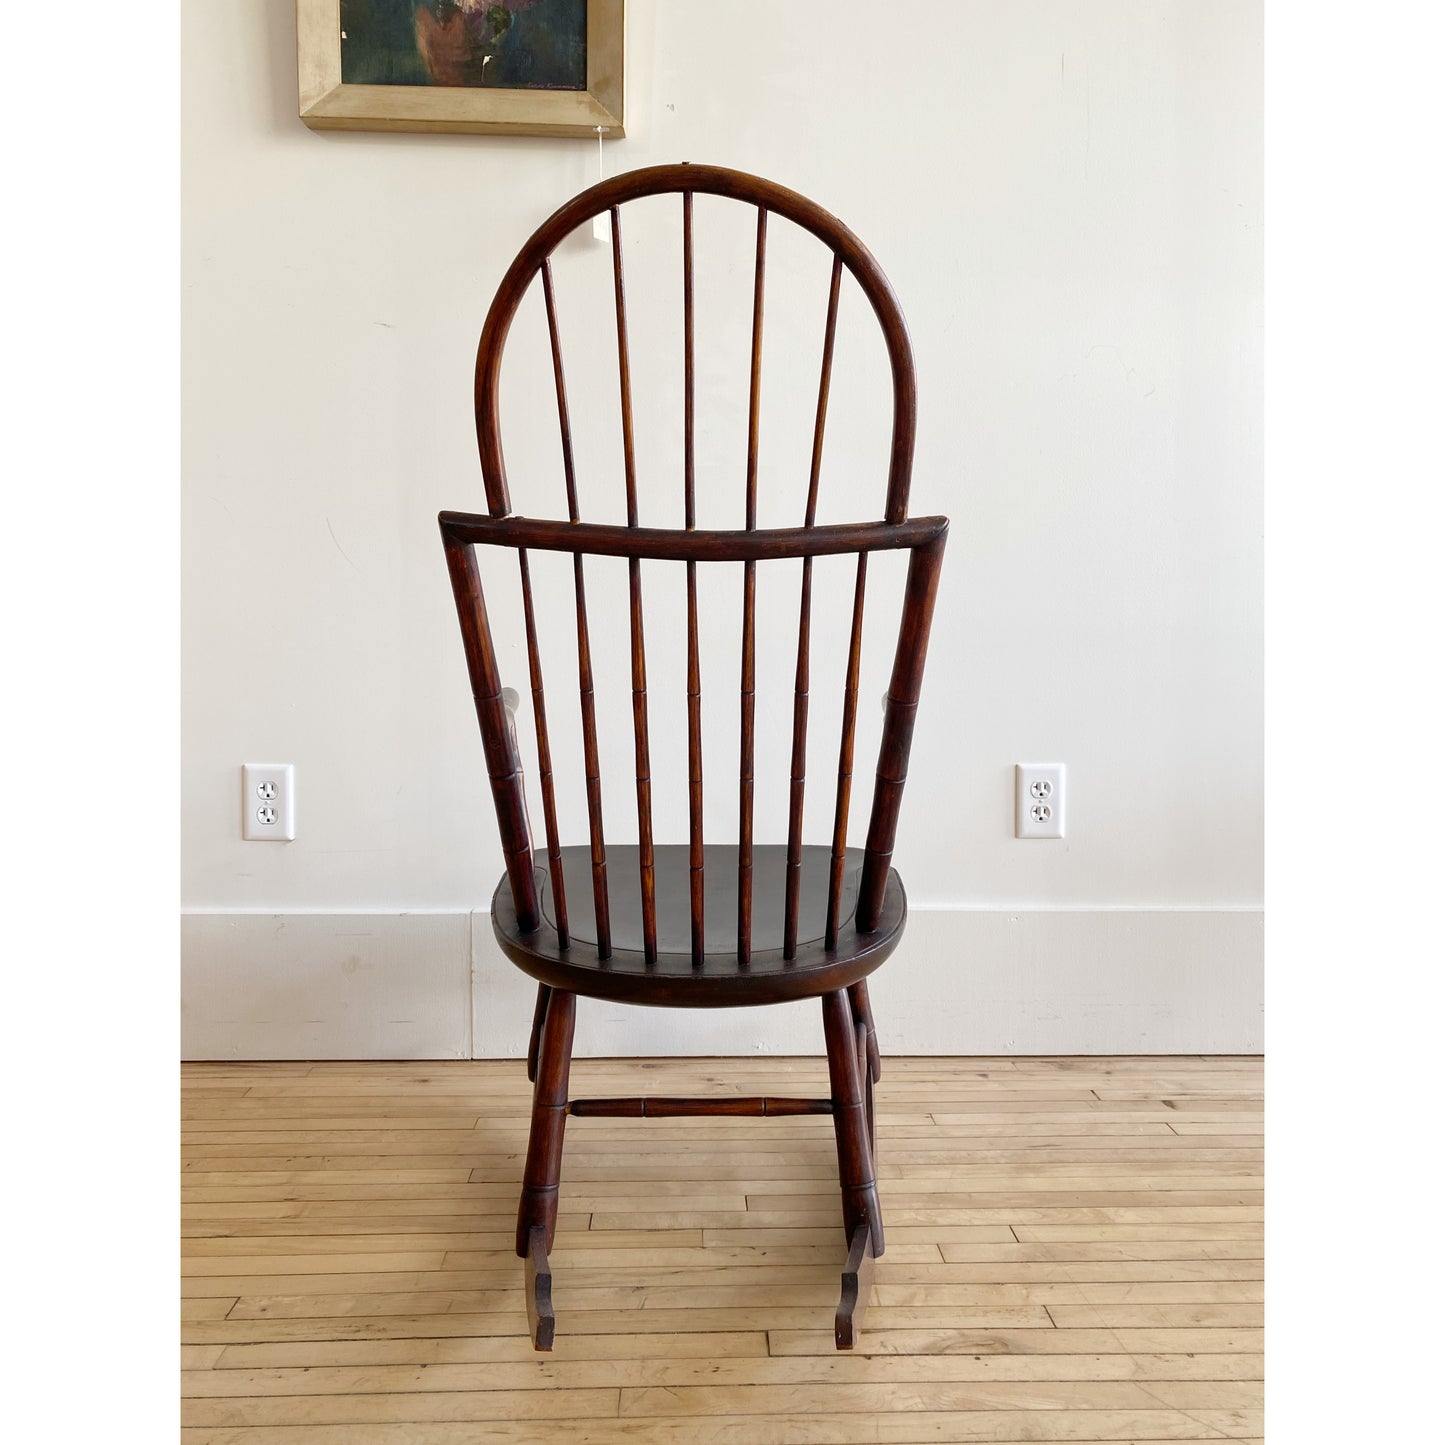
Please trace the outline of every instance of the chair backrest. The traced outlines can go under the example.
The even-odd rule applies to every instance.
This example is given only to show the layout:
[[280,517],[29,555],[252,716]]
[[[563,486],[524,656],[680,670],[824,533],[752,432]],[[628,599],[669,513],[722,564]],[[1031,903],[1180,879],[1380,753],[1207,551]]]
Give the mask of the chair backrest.
[[[850,230],[816,204],[773,183],[737,171],[683,164],[637,170],[593,186],[559,209],[525,244],[503,279],[484,325],[476,363],[476,422],[489,514],[443,512],[439,519],[461,626],[517,921],[525,932],[542,924],[520,752],[500,676],[474,547],[509,547],[517,552],[550,883],[560,944],[568,946],[568,920],[543,676],[528,550],[569,552],[573,559],[580,710],[597,950],[604,959],[611,953],[605,833],[584,558],[602,556],[628,559],[632,701],[643,951],[648,964],[657,958],[651,759],[641,562],[652,559],[685,564],[687,596],[688,817],[692,958],[700,964],[704,950],[702,669],[699,649],[697,565],[719,561],[743,564],[737,850],[738,962],[751,961],[757,611],[755,577],[758,561],[802,559],[794,690],[783,952],[790,959],[797,944],[809,691],[813,558],[846,553],[857,557],[834,808],[825,943],[836,946],[848,826],[868,556],[875,551],[907,550],[910,555],[854,921],[860,934],[876,930],[889,870],[948,522],[944,517],[907,518],[915,420],[915,386],[911,349],[898,302],[876,261]],[[694,392],[693,195],[721,196],[757,208],[744,527],[732,532],[696,528]],[[683,293],[684,528],[639,526],[631,380],[620,208],[628,201],[668,193],[680,195]],[[801,527],[757,528],[758,444],[767,225],[772,214],[812,232],[833,254],[806,506]],[[604,212],[610,221],[627,525],[608,525],[581,520],[551,257],[566,236]],[[815,520],[843,269],[855,278],[879,322],[893,379],[892,430],[883,521],[820,526]],[[503,350],[519,303],[539,275],[547,317],[567,503],[566,521],[514,514],[503,454],[498,395]]]

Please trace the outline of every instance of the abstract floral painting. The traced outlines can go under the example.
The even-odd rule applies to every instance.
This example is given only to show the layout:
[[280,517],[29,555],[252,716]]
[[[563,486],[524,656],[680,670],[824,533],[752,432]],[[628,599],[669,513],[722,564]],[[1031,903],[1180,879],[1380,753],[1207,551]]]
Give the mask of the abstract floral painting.
[[473,87],[545,90],[585,90],[587,86],[587,0],[341,0],[341,77],[344,84]]

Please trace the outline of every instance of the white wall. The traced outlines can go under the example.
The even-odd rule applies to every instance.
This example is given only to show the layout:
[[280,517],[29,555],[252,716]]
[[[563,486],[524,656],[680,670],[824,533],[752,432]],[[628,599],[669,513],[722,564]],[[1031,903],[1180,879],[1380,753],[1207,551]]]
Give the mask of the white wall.
[[[714,162],[764,174],[820,201],[858,231],[888,272],[910,322],[921,385],[913,509],[954,518],[897,859],[920,922],[884,982],[896,1050],[1247,1050],[1259,1047],[1262,861],[1261,426],[1261,18],[1254,0],[870,4],[870,0],[630,0],[628,138],[605,147],[606,173],[664,161]],[[189,1056],[507,1052],[525,1040],[526,991],[490,947],[483,913],[501,866],[434,514],[484,505],[469,408],[476,337],[496,282],[522,240],[557,204],[597,178],[597,144],[553,139],[312,134],[295,117],[293,5],[268,0],[244,6],[187,6],[184,21],[183,991]],[[744,224],[712,251],[711,334],[719,359],[704,371],[710,496],[739,504],[745,385],[730,360],[745,338],[750,236]],[[877,515],[879,438],[862,430],[878,358],[861,341],[841,363],[824,494],[832,517]],[[536,313],[524,311],[506,393],[519,419],[506,437],[518,506],[555,513],[559,496]],[[769,502],[797,484],[798,415],[811,415],[817,330],[799,354],[768,353],[763,482]],[[297,764],[300,837],[285,847],[239,841],[239,766],[246,759]],[[643,415],[642,509],[663,518],[677,505],[675,367],[641,360],[637,384],[664,398]],[[1012,839],[1011,764],[1059,759],[1070,767],[1070,839],[1057,844]],[[744,1016],[688,1021],[677,1048],[814,1048],[794,1024]],[[775,240],[769,320],[820,318],[822,290],[806,246]],[[641,266],[664,242],[660,214],[629,230],[636,336],[665,335],[670,280],[648,287]],[[669,1046],[659,1018],[583,1016],[581,1043],[602,1053]],[[600,274],[606,249],[581,240],[559,258],[559,282],[585,346],[584,283]],[[675,781],[658,783],[659,836],[683,838],[684,794]],[[605,459],[610,396],[575,402]],[[570,594],[543,587],[544,628],[566,628]],[[720,700],[707,743],[724,757],[737,726]],[[622,706],[607,715],[608,744],[626,758],[629,722]],[[972,1001],[942,1018],[926,1002],[939,985]],[[870,636],[873,698],[887,673],[882,632]],[[619,504],[617,485],[600,461],[587,485]],[[360,956],[341,936],[373,931],[389,940]],[[665,745],[673,700],[653,724]]]

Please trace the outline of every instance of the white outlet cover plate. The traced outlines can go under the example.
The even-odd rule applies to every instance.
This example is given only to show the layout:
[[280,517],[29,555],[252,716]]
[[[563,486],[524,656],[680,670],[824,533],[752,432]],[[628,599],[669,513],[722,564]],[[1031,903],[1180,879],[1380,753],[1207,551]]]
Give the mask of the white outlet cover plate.
[[[296,835],[295,777],[293,764],[243,764],[243,841],[293,841]],[[274,811],[274,821],[266,821],[268,809]]]
[[1015,771],[1015,837],[1021,839],[1062,839],[1065,835],[1065,766],[1060,763],[1017,764]]

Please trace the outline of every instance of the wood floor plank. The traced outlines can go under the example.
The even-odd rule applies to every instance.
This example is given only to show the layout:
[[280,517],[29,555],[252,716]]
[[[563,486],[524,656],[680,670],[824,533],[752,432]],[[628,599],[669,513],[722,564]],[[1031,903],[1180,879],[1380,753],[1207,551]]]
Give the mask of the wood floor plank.
[[1122,1411],[1148,1410],[1162,1404],[1170,1408],[1258,1409],[1262,1403],[1262,1387],[1255,1381],[1153,1381],[1147,1388],[1134,1381],[1087,1381],[1058,1382],[1010,1381],[935,1384],[897,1381],[868,1385],[702,1386],[621,1388],[621,1416],[764,1414],[806,1414],[826,1410],[877,1416],[895,1413],[1003,1410],[1037,1412],[1060,1410]]
[[[362,1270],[370,1272],[436,1270],[441,1268],[446,1252],[443,1248],[420,1251],[396,1252],[334,1253],[326,1252],[292,1257],[286,1261],[288,1269],[297,1273],[333,1272],[340,1273]],[[181,1277],[215,1275],[251,1275],[277,1272],[275,1257],[260,1255],[242,1255],[223,1258],[195,1257],[182,1258]]]
[[[1017,1412],[928,1413],[882,1420],[865,1427],[851,1415],[746,1417],[746,1435],[739,1435],[736,1418],[664,1419],[567,1418],[564,1422],[486,1421],[486,1440],[501,1445],[556,1445],[562,1428],[568,1445],[765,1445],[858,1445],[860,1439],[890,1445],[923,1445],[927,1442],[986,1442],[990,1445],[1038,1445],[1039,1441],[1126,1442],[1130,1445],[1159,1445],[1186,1440],[1233,1440],[1238,1445],[1261,1445],[1259,1413],[1218,1411],[1188,1415],[1163,1410],[1150,1412],[1050,1412],[1045,1418],[1027,1417],[1030,1431],[1026,1437],[1008,1433],[1021,1420]],[[397,1424],[369,1423],[312,1426],[183,1428],[183,1445],[478,1445],[477,1423],[458,1421]]]
[[1202,1222],[1185,1224],[1117,1224],[1018,1225],[1013,1229],[1020,1242],[1107,1242],[1121,1240],[1166,1241],[1171,1240],[1256,1240],[1263,1230],[1258,1222]]
[[[338,1346],[289,1346],[294,1364],[259,1365],[232,1358],[224,1368],[194,1368],[183,1376],[182,1393],[191,1398],[305,1394],[346,1394],[624,1387],[668,1389],[850,1384],[889,1387],[911,1384],[1042,1384],[1062,1386],[1074,1382],[1151,1382],[1148,1394],[1163,1400],[1175,1383],[1218,1380],[1259,1381],[1260,1361],[1255,1355],[1061,1355],[856,1355],[834,1351],[827,1355],[679,1358],[652,1354],[596,1360],[466,1360],[410,1359],[393,1347],[390,1360],[360,1358],[354,1341],[344,1361],[334,1359]],[[1129,1391],[1129,1399],[1145,1397]]]
[[[1253,1240],[1129,1240],[1121,1242],[1079,1241],[1020,1243],[1011,1237],[1003,1241],[979,1241],[973,1238],[977,1227],[925,1225],[896,1226],[889,1217],[887,1238],[890,1244],[935,1242],[947,1263],[999,1260],[1044,1261],[1233,1259],[1262,1257],[1262,1233]],[[718,1245],[749,1244],[827,1243],[836,1238],[837,1230],[832,1223],[822,1226],[755,1228],[711,1228],[701,1230],[705,1243]],[[612,1239],[623,1235],[593,1230],[598,1239]]]
[[181,1297],[181,1318],[183,1322],[195,1321],[218,1320],[224,1319],[239,1300],[235,1295],[224,1297]]
[[[1009,1207],[949,1208],[949,1223],[964,1225],[1004,1224],[1011,1226],[1104,1224],[1156,1224],[1179,1225],[1240,1223],[1263,1224],[1263,1209],[1257,1206],[1213,1206],[1152,1205],[1135,1207],[1099,1206],[1061,1207]],[[815,1195],[784,1196],[766,1193],[746,1195],[748,1210],[779,1211],[790,1207],[819,1208],[832,1204],[831,1195],[821,1192]],[[889,1197],[905,1211],[931,1209],[948,1199],[957,1198],[942,1191],[918,1191],[906,1183],[889,1189]],[[584,1193],[575,1203],[580,1207],[602,1206],[603,1201],[589,1199]],[[880,1187],[888,1181],[880,1179]]]
[[[877,1303],[921,1307],[956,1304],[978,1309],[992,1306],[1184,1302],[1237,1303],[1262,1301],[1263,1281],[1206,1279],[1094,1282],[1049,1280],[1040,1282],[939,1281],[926,1269],[891,1270],[875,1287]],[[642,1296],[642,1307],[664,1308],[691,1295],[699,1301],[741,1306],[809,1297],[835,1290],[833,1264],[744,1266],[736,1264],[687,1269],[651,1266],[633,1271],[627,1284],[613,1267],[566,1269],[564,1282],[555,1285],[558,1301],[572,1301],[575,1308],[607,1308],[618,1289]],[[290,1296],[352,1296],[431,1291],[460,1298],[509,1292],[517,1280],[514,1260],[505,1257],[491,1270],[409,1273],[285,1275],[250,1277],[200,1277],[183,1285],[187,1298],[234,1295],[248,1287]]]
[[[328,1252],[345,1253],[421,1250],[509,1252],[514,1248],[515,1230],[484,1235],[459,1231],[411,1234],[404,1231],[413,1221],[397,1221],[399,1233],[392,1235],[358,1232],[330,1232],[340,1227],[337,1221],[327,1221],[324,1225],[308,1224],[304,1233],[275,1235],[266,1228],[246,1234],[188,1238],[183,1248],[184,1254],[214,1258],[242,1255],[286,1256]],[[554,1248],[556,1252],[634,1250],[646,1251],[699,1250],[704,1246],[703,1230],[661,1232],[560,1230]],[[626,1255],[616,1255],[618,1265],[627,1263]]]
[[[1099,1329],[1077,1328],[1013,1331],[985,1331],[949,1328],[932,1329],[870,1328],[855,1348],[859,1353],[922,1355],[964,1354],[978,1356],[1001,1354],[1012,1356],[1061,1353],[1097,1356],[1114,1353],[1206,1356],[1211,1355],[1242,1356],[1262,1365],[1263,1334],[1261,1330],[1211,1328],[1195,1329]],[[831,1331],[775,1329],[768,1332],[769,1351],[774,1355],[808,1355],[820,1353],[832,1358],[836,1351]]]
[[[504,1333],[515,1330],[515,1311],[522,1297],[471,1292],[437,1292],[420,1294],[391,1294],[241,1297],[224,1316],[223,1324],[254,1330],[256,1322],[269,1321],[275,1327],[291,1320],[324,1333],[277,1336],[294,1338],[344,1336],[350,1321],[360,1328],[368,1318],[420,1318],[419,1333]],[[655,1296],[646,1309],[642,1290],[622,1284],[610,1299],[573,1297],[567,1308],[567,1330],[576,1333],[632,1333],[727,1332],[774,1328],[805,1329],[816,1325],[820,1300],[829,1290],[789,1292],[790,1304],[740,1302],[695,1304],[689,1291],[683,1293],[687,1304],[665,1303]],[[870,1327],[939,1327],[980,1329],[1057,1328],[1045,1306],[994,1307],[974,1310],[952,1307],[875,1307],[869,1311]],[[257,1338],[256,1333],[190,1332],[186,1342],[205,1343],[230,1338]],[[1177,1306],[1197,1311],[1224,1307]]]
[[182,1425],[318,1424],[426,1420],[502,1421],[507,1420],[569,1418],[575,1411],[589,1415],[616,1416],[619,1392],[618,1388],[547,1391],[543,1390],[345,1395],[314,1394],[220,1398],[202,1397],[183,1400]]
[[[529,1339],[512,1336],[464,1336],[437,1338],[352,1339],[199,1346],[190,1348],[211,1352],[210,1364],[222,1368],[264,1369],[309,1367],[319,1365],[416,1365],[505,1363],[525,1365],[532,1374],[550,1362],[540,1360]],[[770,1355],[765,1331],[679,1335],[668,1342],[667,1359],[676,1362],[693,1359],[709,1362],[741,1358],[764,1359]],[[652,1360],[657,1357],[657,1338],[651,1335],[590,1336],[572,1338],[556,1356],[569,1369],[582,1362],[612,1363],[632,1359]],[[829,1351],[835,1353],[830,1334]]]

